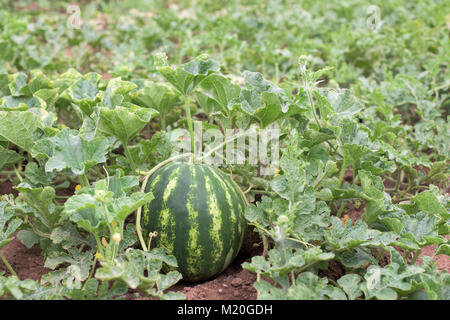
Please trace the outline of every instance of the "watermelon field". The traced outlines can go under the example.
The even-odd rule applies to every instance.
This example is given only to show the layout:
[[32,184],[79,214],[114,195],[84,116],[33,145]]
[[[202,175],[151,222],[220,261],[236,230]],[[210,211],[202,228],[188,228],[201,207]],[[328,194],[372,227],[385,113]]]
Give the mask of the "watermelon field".
[[450,300],[450,198],[449,193],[450,113],[450,2],[443,0],[406,1],[308,0],[190,0],[73,1],[29,0],[0,0],[0,300]]

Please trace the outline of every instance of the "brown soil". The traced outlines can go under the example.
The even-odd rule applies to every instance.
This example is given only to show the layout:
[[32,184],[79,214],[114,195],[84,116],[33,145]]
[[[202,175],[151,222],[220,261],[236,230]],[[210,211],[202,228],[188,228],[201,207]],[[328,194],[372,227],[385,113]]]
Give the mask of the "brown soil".
[[[438,271],[441,272],[442,270],[446,270],[449,274],[450,272],[450,259],[447,255],[441,254],[442,255],[437,255],[432,258],[435,262],[437,266]],[[421,257],[425,255],[428,256],[433,256],[434,252],[436,251],[437,245],[431,245],[423,248],[421,254],[420,253],[418,260],[417,258],[416,264],[421,264],[423,263]],[[450,236],[446,236],[447,240],[448,238],[449,240]]]
[[171,290],[185,293],[187,300],[256,300],[257,292],[252,286],[256,279],[256,275],[246,270],[242,269],[241,264],[246,261],[250,261],[241,254],[234,262],[234,263],[215,279],[198,284],[176,284]]
[[[21,280],[30,279],[39,281],[43,275],[53,270],[44,267],[44,258],[40,255],[41,250],[38,244],[29,249],[14,235],[13,239],[10,243],[0,250],[10,264]],[[6,271],[7,276],[11,275],[4,265],[0,262],[0,271]]]
[[[13,185],[10,181],[0,182],[0,195],[8,194],[12,194],[11,193],[16,197],[18,196],[18,194],[17,190],[13,189]],[[4,176],[0,176],[0,179],[6,178]]]

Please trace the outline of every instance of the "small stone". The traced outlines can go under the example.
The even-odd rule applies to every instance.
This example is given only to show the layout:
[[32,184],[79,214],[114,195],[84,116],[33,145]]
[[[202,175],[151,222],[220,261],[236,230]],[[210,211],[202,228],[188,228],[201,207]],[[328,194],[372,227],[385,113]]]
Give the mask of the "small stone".
[[224,283],[224,284],[221,285],[225,288],[229,287],[228,286],[228,285]]
[[233,292],[233,296],[235,297],[239,297],[240,294],[238,290],[234,290]]
[[232,280],[231,285],[234,287],[239,287],[243,283],[242,279],[238,278],[236,278]]
[[218,289],[218,291],[219,293],[223,293],[223,289]]

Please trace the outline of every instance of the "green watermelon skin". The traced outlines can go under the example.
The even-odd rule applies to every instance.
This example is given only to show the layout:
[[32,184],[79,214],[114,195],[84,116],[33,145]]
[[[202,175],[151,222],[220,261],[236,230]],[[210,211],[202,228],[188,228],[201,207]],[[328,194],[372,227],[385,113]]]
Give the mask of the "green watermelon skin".
[[244,216],[245,204],[243,197],[232,180],[218,169],[206,164],[171,163],[161,168],[154,173],[147,182],[146,192],[153,192],[155,199],[143,210],[142,226],[145,234],[156,231],[157,235],[152,241],[152,247],[164,247],[177,258],[178,268],[185,281],[194,282],[202,281],[210,278],[226,269],[238,254],[244,238],[246,223]]

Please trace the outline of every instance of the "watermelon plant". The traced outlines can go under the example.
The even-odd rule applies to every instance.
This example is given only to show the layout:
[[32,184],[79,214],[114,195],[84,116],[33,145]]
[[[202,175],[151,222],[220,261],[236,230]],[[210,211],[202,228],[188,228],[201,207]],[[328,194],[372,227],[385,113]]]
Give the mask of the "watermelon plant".
[[[185,281],[192,287],[233,278],[235,269],[250,275],[253,299],[450,299],[448,266],[450,225],[448,185],[450,150],[448,56],[449,18],[443,1],[405,2],[328,1],[326,6],[319,1],[234,1],[227,3],[178,1],[94,1],[79,3],[81,25],[72,25],[65,1],[0,1],[0,299],[120,299],[141,298],[172,299],[197,298],[175,284]],[[35,256],[42,270],[37,280],[31,280],[13,251],[19,248]]]

